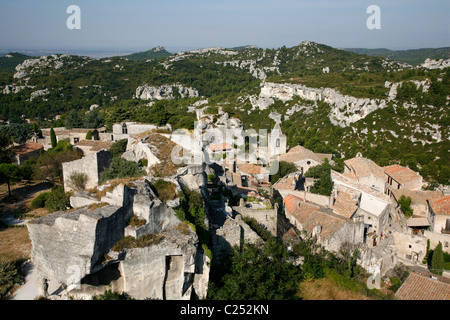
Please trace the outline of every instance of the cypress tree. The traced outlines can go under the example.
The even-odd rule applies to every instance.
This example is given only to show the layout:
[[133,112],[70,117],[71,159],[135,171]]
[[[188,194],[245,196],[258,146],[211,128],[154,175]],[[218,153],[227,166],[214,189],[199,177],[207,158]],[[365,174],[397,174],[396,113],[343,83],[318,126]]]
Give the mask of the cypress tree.
[[51,128],[50,133],[51,144],[52,148],[55,148],[57,146],[57,142],[56,135],[53,128]]
[[439,274],[437,275],[442,275],[444,267],[444,259],[441,242],[439,242],[439,243],[436,247],[433,252],[431,267],[432,269],[432,273]]

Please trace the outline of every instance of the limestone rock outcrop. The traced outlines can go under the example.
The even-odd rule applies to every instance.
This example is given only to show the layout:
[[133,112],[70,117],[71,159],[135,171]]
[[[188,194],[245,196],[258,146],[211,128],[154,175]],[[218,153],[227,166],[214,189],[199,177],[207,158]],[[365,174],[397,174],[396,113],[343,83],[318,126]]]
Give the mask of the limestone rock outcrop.
[[[50,299],[65,299],[69,297],[89,299],[95,294],[103,293],[106,288],[112,288],[116,291],[126,293],[134,299],[158,299],[177,300],[206,297],[209,278],[209,259],[200,248],[197,235],[188,225],[177,218],[173,209],[161,202],[152,191],[148,180],[138,180],[125,185],[121,184],[107,193],[93,209],[85,207],[66,212],[59,212],[34,220],[27,225],[32,243],[32,259],[37,269],[38,294],[42,296],[51,295]],[[45,283],[49,281],[56,283],[60,290],[48,292]],[[129,224],[132,216],[144,221],[142,225]],[[77,194],[78,198],[87,194]]]
[[194,88],[184,87],[178,84],[173,84],[171,85],[163,85],[158,87],[145,85],[137,87],[135,94],[135,98],[143,100],[153,100],[172,99],[176,99],[178,96],[182,98],[186,98],[199,97],[198,91]]

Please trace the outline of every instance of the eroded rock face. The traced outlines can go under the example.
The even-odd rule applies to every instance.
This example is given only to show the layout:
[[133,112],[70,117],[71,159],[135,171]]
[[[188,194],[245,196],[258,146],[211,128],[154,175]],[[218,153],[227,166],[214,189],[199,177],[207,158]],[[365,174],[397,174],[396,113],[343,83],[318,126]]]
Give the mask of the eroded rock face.
[[[138,180],[127,186],[121,184],[101,198],[102,207],[92,210],[86,207],[70,212],[58,212],[32,221],[28,226],[33,248],[32,258],[37,270],[38,295],[47,295],[45,281],[57,282],[63,288],[70,287],[58,297],[51,297],[57,299],[69,296],[77,298],[88,299],[95,294],[103,293],[104,285],[108,284],[119,292],[124,292],[136,299],[190,299],[194,297],[202,298],[206,297],[209,274],[209,258],[205,257],[203,251],[199,246],[197,235],[189,226],[178,219],[173,209],[161,202],[152,191],[147,180]],[[146,244],[116,247],[117,242],[126,236],[137,239],[144,236],[154,239]],[[129,222],[133,214],[144,220],[146,224],[132,227]],[[70,286],[74,283],[79,284],[74,288]],[[101,278],[103,287],[98,285]],[[78,193],[77,197],[87,196]],[[74,275],[78,280],[74,282]]]
[[386,101],[377,99],[365,99],[344,95],[333,89],[329,88],[312,88],[296,84],[285,84],[264,82],[261,87],[261,91],[259,97],[250,97],[250,101],[254,107],[263,110],[269,107],[274,102],[273,98],[284,102],[289,101],[296,97],[311,101],[322,101],[331,105],[332,109],[330,115],[330,119],[333,124],[345,127],[363,118],[370,113],[376,110],[387,106]]
[[[131,211],[121,207],[108,205],[94,210],[83,208],[69,213],[57,212],[32,221],[28,224],[28,228],[32,245],[32,258],[37,270],[39,285],[43,279],[51,280],[62,285],[67,285],[71,275],[75,274],[81,278],[102,268],[101,262],[103,257],[124,234],[124,229],[131,215]],[[37,293],[43,295],[42,291]]]
[[142,100],[153,100],[172,99],[176,99],[178,95],[179,97],[184,98],[198,97],[199,95],[198,91],[193,88],[184,87],[180,85],[176,84],[170,85],[165,85],[158,87],[150,86],[144,85],[146,86],[141,86],[136,89],[135,97]]

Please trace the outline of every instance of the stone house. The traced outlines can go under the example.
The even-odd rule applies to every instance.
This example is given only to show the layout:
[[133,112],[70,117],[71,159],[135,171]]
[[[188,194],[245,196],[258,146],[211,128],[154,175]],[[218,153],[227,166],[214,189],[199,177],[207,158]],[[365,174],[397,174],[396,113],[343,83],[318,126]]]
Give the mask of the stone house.
[[39,156],[42,145],[38,143],[33,142],[30,142],[17,146],[14,147],[13,152],[16,163],[20,166],[21,165],[27,160],[31,158],[36,158]]
[[434,197],[427,200],[429,210],[431,214],[432,220],[432,230],[436,233],[444,234],[448,236],[450,241],[450,195],[444,195],[446,196]]
[[[58,142],[62,140],[67,140],[71,144],[75,146],[82,140],[85,140],[87,132],[90,131],[92,132],[95,129],[87,129],[75,128],[70,130],[63,128],[54,128],[55,135]],[[51,148],[50,128],[46,128],[41,130],[44,137],[36,139],[36,143],[37,142],[43,145],[45,150]]]
[[345,175],[354,179],[360,183],[369,187],[379,192],[384,193],[385,185],[385,174],[383,168],[379,167],[374,161],[361,157],[356,157],[351,159],[344,161],[344,175]]
[[107,168],[108,168],[112,160],[111,154],[108,151],[102,150],[95,153],[86,156],[81,159],[69,162],[63,163],[63,170],[64,188],[66,192],[74,190],[70,178],[73,173],[82,173],[87,176],[87,180],[85,185],[85,189],[97,188],[101,173]]
[[315,153],[312,151],[307,149],[299,145],[292,148],[286,153],[279,156],[279,161],[283,161],[295,164],[300,172],[303,174],[307,172],[311,167],[319,165],[324,163],[326,158],[330,163],[334,163],[333,158],[334,160],[334,154],[329,154]]
[[262,166],[249,163],[245,163],[241,164],[237,165],[238,170],[241,175],[241,177],[254,178],[259,182],[265,183],[269,183],[270,179],[270,171],[266,169],[266,168]]
[[384,167],[386,178],[386,184],[385,191],[389,196],[393,190],[400,189],[421,190],[423,184],[423,180],[422,176],[418,173],[414,171],[409,168],[405,167],[396,164],[390,166]]
[[[339,193],[344,192],[342,199],[337,202],[336,213],[359,220],[363,218],[364,224],[364,236],[367,240],[369,236],[374,241],[366,241],[366,243],[376,245],[380,237],[385,234],[388,226],[390,209],[390,199],[386,194],[377,191],[371,187],[361,183],[345,174],[341,174],[331,169],[331,177],[334,184],[334,193],[336,200],[339,196]],[[355,204],[358,208],[354,213]],[[341,200],[345,206],[340,204]],[[337,199],[334,204],[335,206]]]
[[364,224],[361,222],[355,222],[350,219],[337,215],[330,209],[310,203],[302,201],[293,197],[287,197],[284,199],[285,207],[285,214],[289,221],[300,231],[306,231],[309,236],[317,238],[317,243],[323,246],[326,250],[331,251],[338,252],[343,244],[349,243],[355,245],[363,243],[364,239]]
[[[428,200],[442,194],[440,192],[416,190],[400,189],[395,189],[390,193],[392,214],[402,218],[399,220],[406,220],[404,223],[407,227],[412,229],[415,233],[419,233],[424,230],[431,230],[433,222],[432,219],[431,211],[428,204]],[[407,220],[398,203],[399,199],[403,196],[412,200],[410,206],[413,211],[413,215]]]
[[158,130],[167,130],[171,131],[172,128],[169,124],[165,126],[160,127],[156,125],[152,124],[146,124],[135,122],[125,122],[119,123],[113,125],[112,129],[112,133],[105,134],[107,138],[102,138],[102,140],[118,141],[119,140],[126,139],[133,135],[138,135],[149,131]]

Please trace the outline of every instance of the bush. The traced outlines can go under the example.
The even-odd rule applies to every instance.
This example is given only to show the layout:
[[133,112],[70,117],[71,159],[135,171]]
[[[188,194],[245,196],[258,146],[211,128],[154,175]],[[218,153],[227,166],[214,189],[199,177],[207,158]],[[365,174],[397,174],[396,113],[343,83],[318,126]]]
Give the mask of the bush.
[[49,210],[50,211],[63,211],[70,207],[70,197],[64,192],[64,188],[62,187],[54,187],[50,193],[49,194],[47,199],[45,203],[45,208]]
[[17,269],[14,263],[3,259],[1,259],[0,262],[0,285],[4,285],[11,284],[15,283],[18,275],[19,274]]
[[94,300],[133,300],[128,294],[123,292],[121,293],[114,291],[110,290],[112,289],[108,289],[102,294],[96,295],[91,298]]
[[31,210],[34,210],[38,208],[44,208],[50,192],[45,192],[40,194],[32,201],[31,206]]
[[68,183],[71,188],[78,191],[79,190],[84,190],[86,186],[86,184],[88,180],[88,176],[84,173],[77,172],[73,172],[69,177],[69,181]]
[[109,151],[113,158],[114,157],[118,157],[122,155],[126,150],[127,145],[128,143],[128,139],[124,139],[120,140],[111,145]]
[[85,139],[88,140],[92,140],[92,136],[93,134],[91,130],[89,130],[86,134],[86,135]]
[[109,168],[103,171],[100,178],[99,184],[109,180],[118,179],[138,177],[146,175],[146,171],[140,168],[138,163],[128,161],[120,157],[114,157]]

